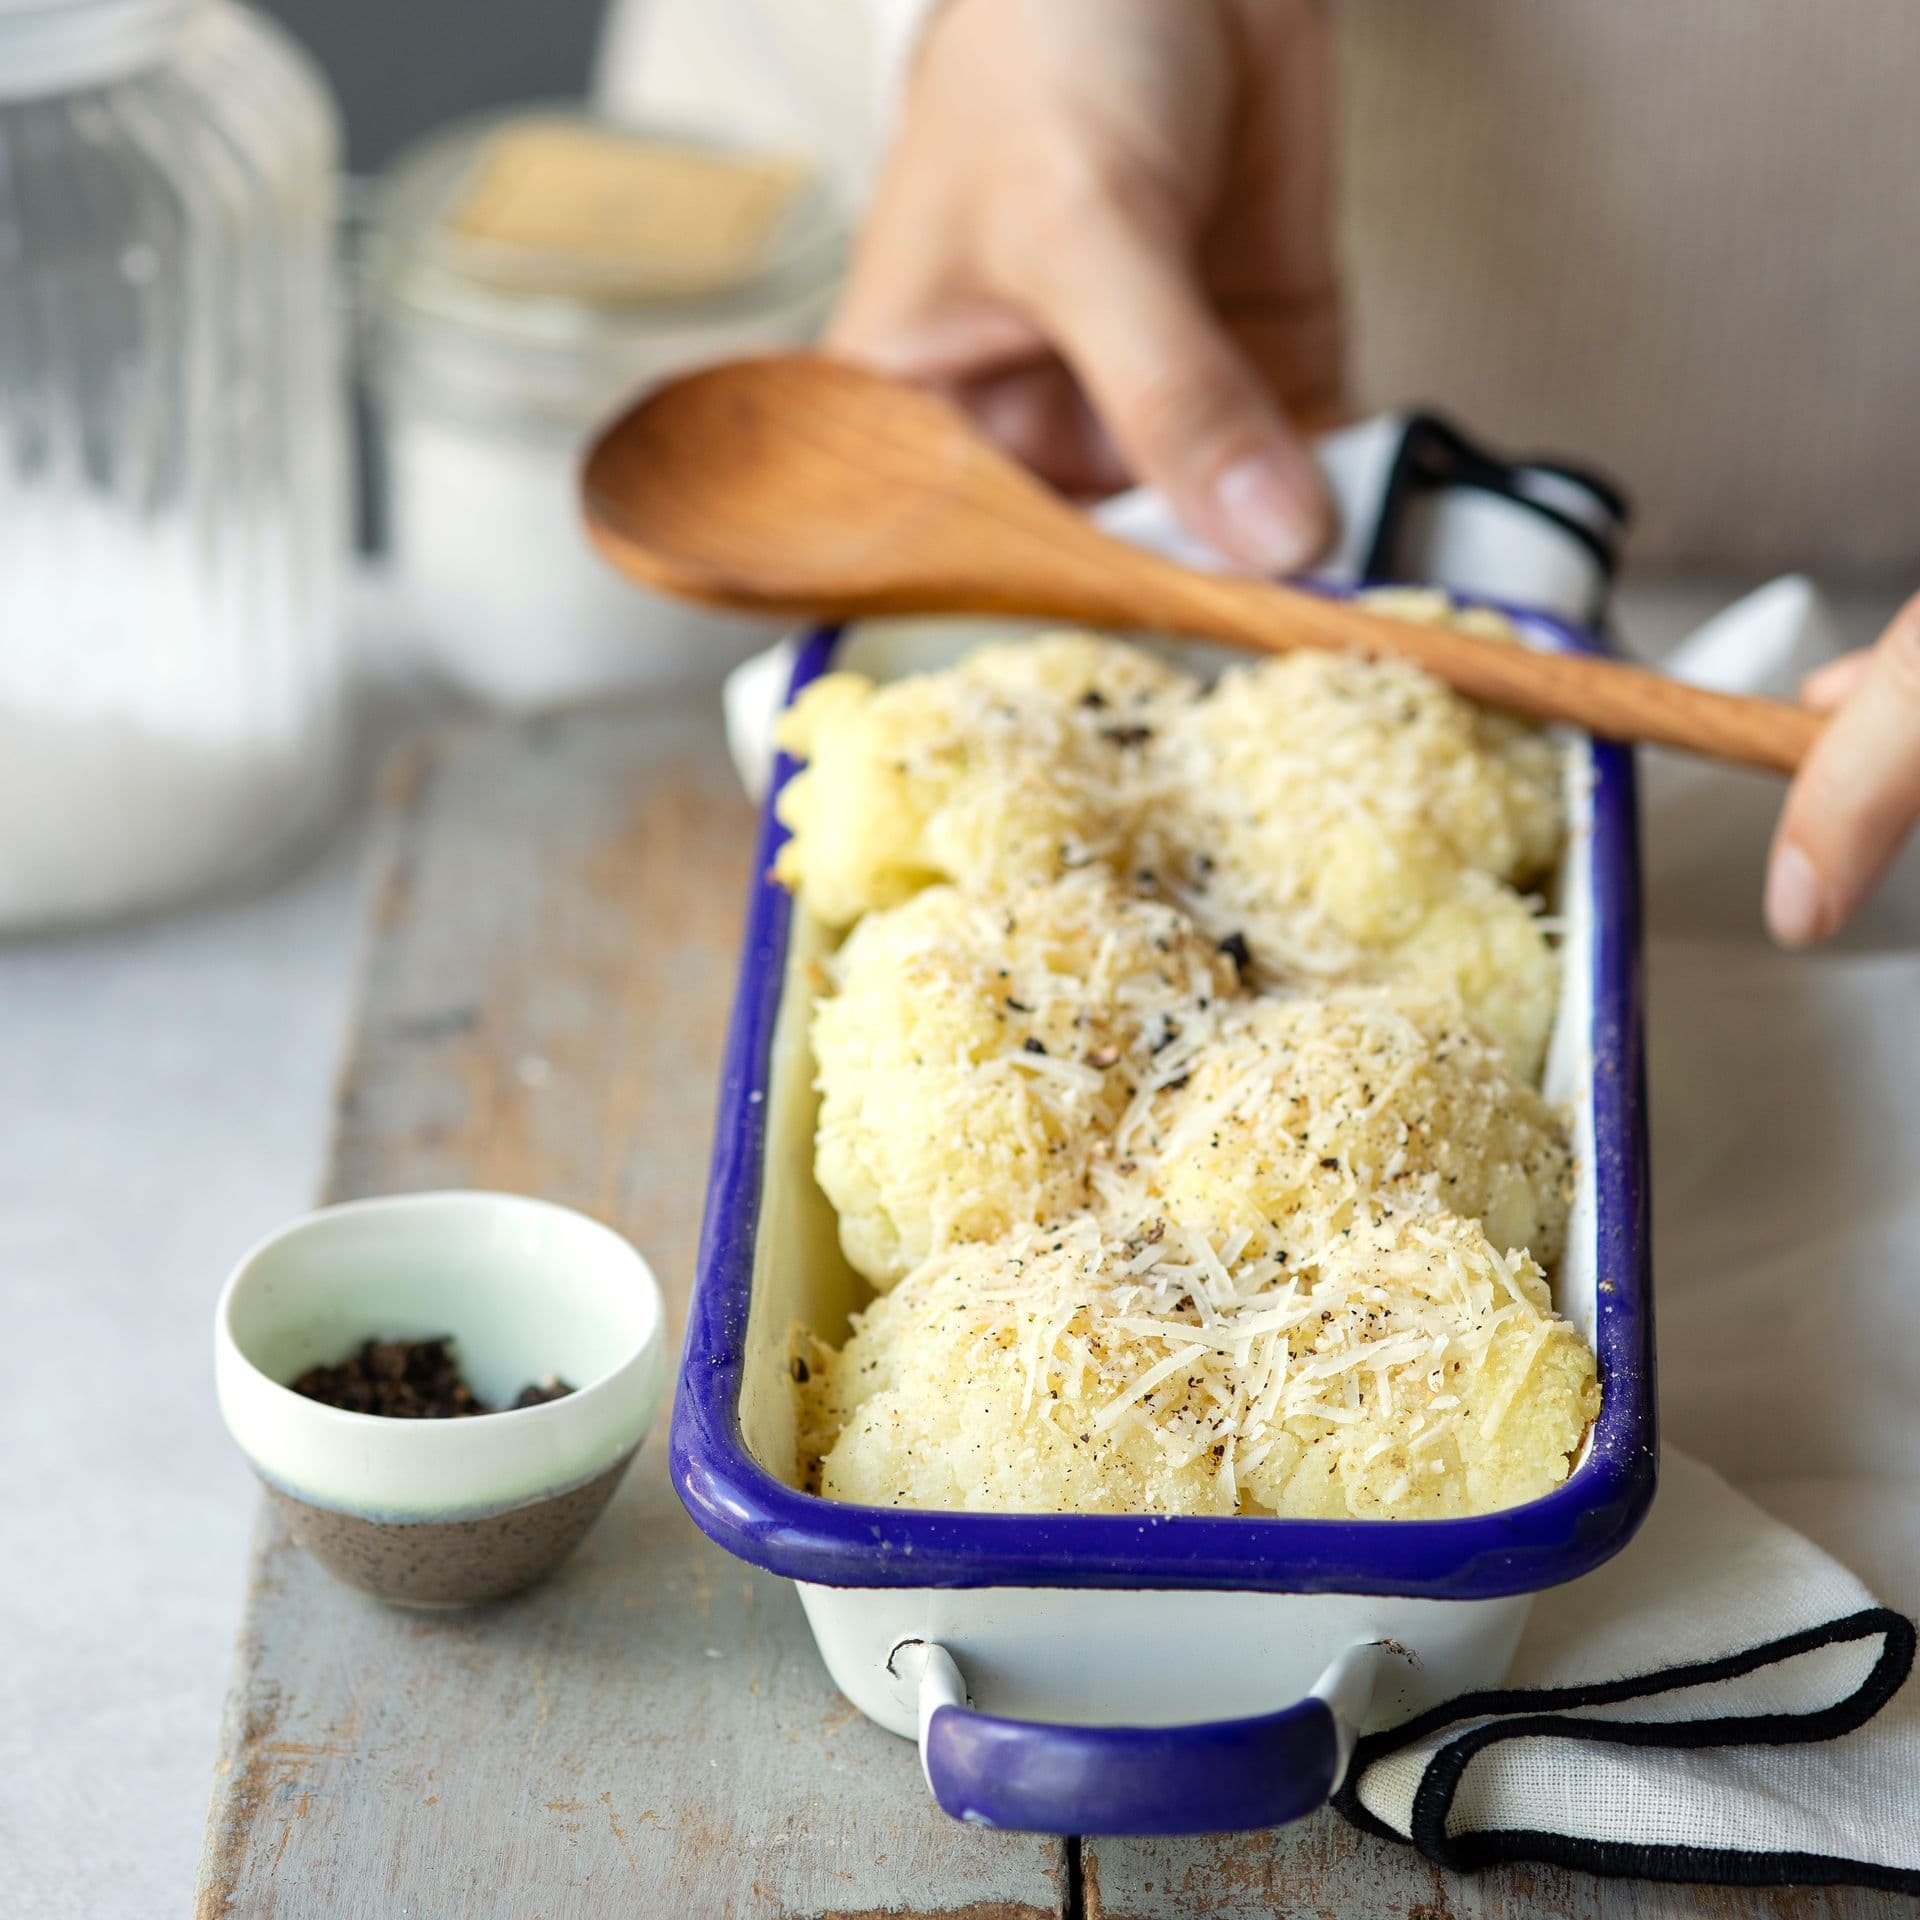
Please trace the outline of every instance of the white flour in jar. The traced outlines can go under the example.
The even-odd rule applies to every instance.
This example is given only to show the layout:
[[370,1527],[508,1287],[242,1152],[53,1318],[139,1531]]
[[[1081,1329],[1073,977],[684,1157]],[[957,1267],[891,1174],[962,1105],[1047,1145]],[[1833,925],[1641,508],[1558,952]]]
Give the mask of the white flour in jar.
[[419,648],[469,695],[509,710],[535,710],[617,693],[717,679],[774,631],[768,623],[729,620],[649,593],[621,579],[593,547],[582,523],[578,465],[600,424],[664,379],[712,360],[804,342],[818,333],[837,283],[846,232],[838,210],[810,164],[672,130],[652,133],[542,107],[429,134],[384,180],[366,251],[371,360],[384,449],[394,582]]
[[[6,630],[0,634],[0,933],[59,927],[140,910],[235,879],[268,863],[322,819],[337,791],[342,741],[333,655],[311,647],[306,625],[316,612],[310,583],[299,608],[291,592],[236,591],[225,605],[213,603],[182,528],[142,529],[115,512],[65,503],[58,517],[62,538],[33,549],[23,517],[0,548],[7,569]],[[270,557],[297,573],[292,554],[267,542]]]

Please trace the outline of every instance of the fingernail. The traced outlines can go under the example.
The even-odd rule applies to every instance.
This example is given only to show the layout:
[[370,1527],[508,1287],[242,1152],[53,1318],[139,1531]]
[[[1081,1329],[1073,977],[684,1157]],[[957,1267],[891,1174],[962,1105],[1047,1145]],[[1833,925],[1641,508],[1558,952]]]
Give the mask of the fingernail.
[[1808,946],[1822,937],[1825,921],[1824,890],[1814,866],[1796,844],[1787,841],[1778,848],[1771,859],[1765,893],[1765,916],[1774,940],[1787,948]]
[[1313,476],[1305,470],[1293,471],[1272,456],[1252,456],[1228,467],[1215,484],[1215,497],[1234,557],[1249,565],[1276,573],[1294,570],[1315,557],[1322,535],[1325,514]]

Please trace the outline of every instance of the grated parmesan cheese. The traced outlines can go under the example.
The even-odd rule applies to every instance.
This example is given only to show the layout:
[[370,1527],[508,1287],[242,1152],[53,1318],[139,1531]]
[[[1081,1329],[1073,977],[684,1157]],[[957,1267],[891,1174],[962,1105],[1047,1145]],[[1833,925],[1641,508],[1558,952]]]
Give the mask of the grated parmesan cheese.
[[1554,999],[1552,954],[1520,889],[1536,882],[1552,863],[1561,833],[1559,770],[1552,744],[1520,723],[1484,711],[1407,664],[1302,653],[1230,670],[1207,696],[1183,709],[1166,739],[1171,799],[1153,818],[1162,849],[1152,856],[1179,902],[1209,931],[1240,930],[1270,977],[1399,980],[1448,985],[1530,1078],[1539,1072]]
[[1358,1227],[1301,1267],[1248,1256],[1233,1264],[1188,1257],[1185,1244],[1142,1271],[1136,1241],[1115,1237],[1088,1218],[935,1257],[862,1315],[843,1350],[820,1349],[807,1386],[810,1433],[832,1436],[817,1469],[821,1492],[860,1503],[994,1510],[1442,1517],[1518,1504],[1558,1485],[1599,1405],[1593,1358],[1573,1327],[1550,1311],[1545,1276],[1526,1254],[1500,1254],[1475,1224],[1452,1217],[1399,1217]]
[[[1533,728],[1482,710],[1410,665],[1303,652],[1228,671],[1210,692],[1136,648],[1080,633],[978,648],[952,669],[877,686],[856,674],[831,674],[807,689],[779,727],[779,744],[809,762],[781,795],[780,816],[792,831],[775,872],[835,928],[945,879],[977,891],[1047,880],[1088,867],[1127,877],[1143,874],[1213,938],[1242,937],[1269,981],[1406,980],[1448,986],[1528,1076],[1538,1076],[1553,1004],[1554,963],[1545,932],[1521,892],[1549,868],[1560,837],[1558,770],[1552,745]],[[1378,601],[1403,617],[1438,618],[1445,597],[1394,593]],[[1509,632],[1497,615],[1461,615]]]
[[1229,1011],[1182,1088],[1129,1113],[1115,1139],[1115,1153],[1152,1168],[1151,1190],[1174,1220],[1207,1232],[1237,1229],[1254,1251],[1274,1251],[1341,1230],[1369,1208],[1455,1212],[1481,1221],[1497,1247],[1529,1249],[1549,1267],[1560,1257],[1571,1185],[1568,1145],[1557,1114],[1467,1019],[1453,997],[1431,989],[1338,988],[1322,996],[1262,997]]
[[938,885],[897,908],[868,915],[845,941],[830,970],[837,991],[816,1003],[812,1036],[821,1104],[816,1143],[816,1178],[839,1213],[841,1244],[855,1270],[885,1288],[934,1250],[1083,1210],[1094,1200],[1093,1164],[1144,1087],[1160,1083],[1169,1033],[1182,1035],[1188,1050],[1214,1029],[1221,1003],[1235,991],[1234,967],[1172,907],[1128,892],[1102,872],[983,898]]
[[864,912],[898,903],[940,879],[977,887],[1047,880],[1087,866],[1130,872],[1134,838],[1168,776],[1151,748],[1172,715],[1197,695],[1197,683],[1139,650],[1079,633],[977,648],[952,670],[877,685],[854,673],[829,674],[806,689],[776,729],[777,744],[810,764],[784,788],[777,811],[793,835],[777,857],[775,873],[787,886],[805,886],[811,909],[831,927],[846,926]]
[[[830,925],[851,925],[813,1019],[820,1115],[815,1164],[851,1263],[883,1290],[839,1353],[821,1345],[800,1393],[802,1469],[829,1496],[887,1504],[1022,1509],[1432,1516],[1486,1510],[1536,1496],[1562,1479],[1599,1402],[1592,1352],[1552,1307],[1542,1265],[1559,1257],[1570,1183],[1565,1129],[1534,1088],[1557,994],[1547,928],[1521,890],[1547,869],[1561,833],[1556,755],[1535,731],[1479,710],[1413,668],[1311,654],[1235,670],[1209,693],[1136,650],[1083,634],[978,650],[953,669],[880,687],[833,675],[802,696],[781,739],[811,762],[782,799],[792,838],[777,870]],[[1381,596],[1403,618],[1452,618],[1443,596]]]

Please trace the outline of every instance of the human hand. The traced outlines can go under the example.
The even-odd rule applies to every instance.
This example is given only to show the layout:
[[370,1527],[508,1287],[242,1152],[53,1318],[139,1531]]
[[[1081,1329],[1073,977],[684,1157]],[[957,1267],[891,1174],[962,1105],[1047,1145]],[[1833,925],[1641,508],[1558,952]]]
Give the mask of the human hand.
[[1844,656],[1808,678],[1801,692],[1805,703],[1832,716],[1795,779],[1776,832],[1766,888],[1765,913],[1773,938],[1789,947],[1807,946],[1837,931],[1863,904],[1920,818],[1920,594],[1906,602],[1875,646]]
[[1248,567],[1281,572],[1310,561],[1330,537],[1330,507],[1297,431],[1338,418],[1342,349],[1330,210],[1331,81],[1326,29],[1314,0],[946,0],[919,53],[899,127],[828,342],[833,349],[951,394],[1003,445],[1064,491],[1099,495],[1140,479],[1162,488],[1190,530]]

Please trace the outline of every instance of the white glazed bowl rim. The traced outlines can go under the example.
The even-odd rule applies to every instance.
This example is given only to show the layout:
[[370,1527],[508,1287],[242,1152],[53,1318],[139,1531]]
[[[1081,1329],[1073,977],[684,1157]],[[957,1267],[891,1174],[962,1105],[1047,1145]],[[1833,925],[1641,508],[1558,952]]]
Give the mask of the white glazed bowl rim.
[[[222,1290],[215,1314],[215,1367],[219,1403],[229,1433],[265,1481],[310,1504],[376,1519],[407,1521],[479,1517],[566,1491],[612,1467],[640,1443],[659,1407],[667,1382],[666,1307],[645,1257],[614,1230],[578,1212],[528,1196],[475,1190],[447,1190],[339,1203],[301,1215],[265,1237],[241,1258]],[[429,1231],[458,1232],[510,1225],[548,1237],[602,1268],[602,1280],[631,1287],[636,1319],[631,1343],[566,1397],[532,1407],[452,1420],[396,1419],[334,1408],[296,1393],[253,1360],[235,1327],[235,1309],[294,1244],[351,1229],[386,1228],[398,1241]]]

